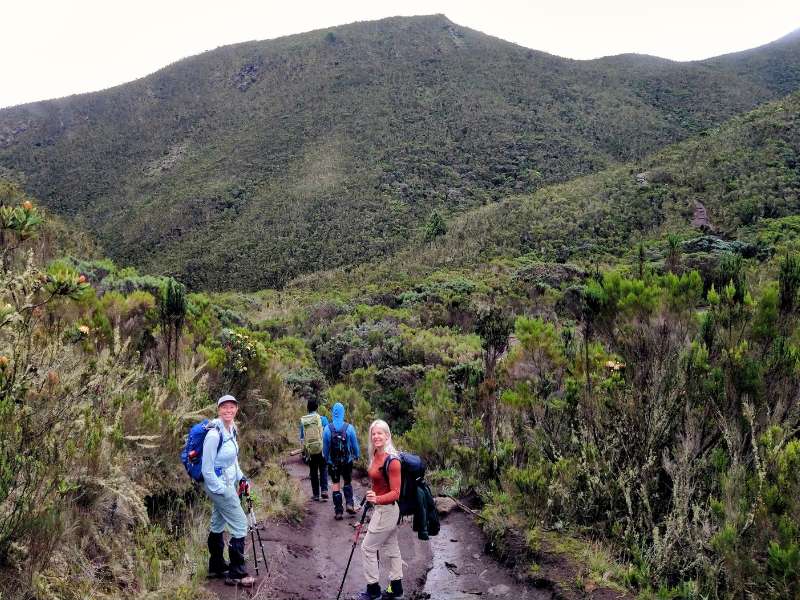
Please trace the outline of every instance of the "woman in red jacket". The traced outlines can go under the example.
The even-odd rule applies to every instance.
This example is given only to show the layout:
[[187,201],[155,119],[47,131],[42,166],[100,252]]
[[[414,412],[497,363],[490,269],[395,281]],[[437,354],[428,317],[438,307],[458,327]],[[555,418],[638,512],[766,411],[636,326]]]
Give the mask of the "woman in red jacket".
[[[377,420],[370,425],[368,457],[372,459],[367,470],[373,487],[366,495],[366,500],[374,505],[373,513],[362,546],[364,572],[368,588],[358,596],[358,600],[399,599],[403,597],[402,582],[402,561],[398,545],[397,526],[399,519],[399,509],[398,500],[400,495],[401,467],[397,451],[393,446],[390,429],[385,421]],[[382,561],[388,565],[390,585],[382,595],[379,583],[378,556],[379,550]]]

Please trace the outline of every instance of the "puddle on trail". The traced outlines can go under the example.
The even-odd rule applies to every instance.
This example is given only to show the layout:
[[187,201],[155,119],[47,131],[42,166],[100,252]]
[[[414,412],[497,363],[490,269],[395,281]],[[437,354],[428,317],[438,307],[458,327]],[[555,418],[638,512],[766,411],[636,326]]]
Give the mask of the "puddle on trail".
[[432,568],[428,573],[424,591],[430,595],[430,600],[501,600],[505,599],[538,600],[552,599],[552,595],[546,591],[528,587],[517,583],[508,571],[483,552],[485,538],[479,527],[463,512],[456,510],[442,518],[440,534],[431,538],[430,542],[433,555]]

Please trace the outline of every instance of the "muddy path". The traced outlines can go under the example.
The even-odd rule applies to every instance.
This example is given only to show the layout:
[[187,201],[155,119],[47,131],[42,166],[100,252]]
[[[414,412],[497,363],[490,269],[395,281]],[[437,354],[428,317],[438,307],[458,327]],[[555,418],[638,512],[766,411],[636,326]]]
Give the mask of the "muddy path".
[[[262,567],[254,589],[225,586],[222,581],[210,581],[206,588],[220,599],[299,600],[335,600],[353,543],[354,529],[360,518],[360,513],[340,521],[334,521],[332,502],[312,502],[308,470],[299,456],[286,458],[285,467],[290,475],[299,480],[307,500],[305,517],[301,523],[264,522],[261,535],[269,564],[269,576]],[[427,542],[420,541],[412,530],[410,521],[400,526],[399,539],[403,562],[405,597],[410,599],[455,600],[484,598],[545,599],[552,597],[549,593],[524,586],[514,581],[510,573],[483,552],[485,540],[481,531],[466,514],[456,511],[442,518],[441,533]],[[366,587],[362,572],[360,547],[356,547],[342,594],[342,599],[350,598]],[[353,484],[356,498],[364,497],[369,479],[354,475]],[[248,536],[246,553],[249,573],[255,576],[252,560],[253,550]],[[382,589],[387,583],[382,572]]]
[[429,595],[421,596],[433,600],[477,600],[482,598],[497,599],[545,600],[553,597],[550,592],[526,586],[517,582],[508,570],[491,557],[484,553],[486,539],[479,527],[475,524],[472,517],[459,510],[456,510],[441,518],[441,530],[438,536],[431,538],[430,542],[433,558],[431,568],[428,573],[423,591]]

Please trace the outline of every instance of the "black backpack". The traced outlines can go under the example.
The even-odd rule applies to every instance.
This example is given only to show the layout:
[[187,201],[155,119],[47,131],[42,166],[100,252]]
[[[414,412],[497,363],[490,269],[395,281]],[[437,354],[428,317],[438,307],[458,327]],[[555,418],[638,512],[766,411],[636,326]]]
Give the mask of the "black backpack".
[[330,462],[335,465],[341,465],[347,463],[349,457],[347,435],[348,424],[344,423],[341,430],[337,430],[331,421],[328,426],[330,431],[330,448],[329,452]]
[[398,501],[400,508],[400,516],[409,516],[415,514],[418,502],[417,495],[417,485],[423,480],[426,470],[426,464],[419,456],[405,452],[400,452],[398,456],[387,456],[383,465],[383,472],[387,482],[389,482],[388,473],[389,462],[394,459],[399,459],[401,466],[401,478],[400,497]]
[[423,459],[416,455],[401,451],[398,456],[389,456],[385,459],[382,469],[388,484],[388,468],[391,460],[396,459],[400,461],[401,467],[401,477],[400,496],[398,503],[400,510],[400,519],[405,516],[413,516],[413,530],[417,532],[420,539],[425,540],[438,534],[440,526],[438,516],[430,489],[424,480],[426,465]]

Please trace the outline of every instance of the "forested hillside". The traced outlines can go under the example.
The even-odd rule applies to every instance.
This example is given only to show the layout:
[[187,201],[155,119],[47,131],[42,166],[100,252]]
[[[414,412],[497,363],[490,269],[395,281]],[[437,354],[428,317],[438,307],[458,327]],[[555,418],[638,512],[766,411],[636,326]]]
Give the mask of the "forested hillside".
[[280,285],[298,274],[387,256],[423,235],[423,227],[435,209],[450,215],[640,157],[668,143],[683,139],[796,88],[800,46],[796,35],[749,52],[696,63],[679,63],[643,56],[626,56],[590,61],[569,60],[526,49],[456,25],[441,15],[358,23],[269,41],[238,44],[186,59],[140,80],[101,92],[0,110],[0,169],[52,209],[86,227],[113,258],[156,272],[178,276],[192,288],[256,288]]
[[426,276],[439,269],[469,270],[522,257],[526,260],[557,264],[574,263],[599,266],[638,261],[640,251],[650,260],[663,260],[667,254],[668,238],[692,265],[708,272],[723,251],[734,249],[751,257],[768,258],[775,251],[774,242],[791,242],[800,200],[800,94],[794,94],[727,122],[703,135],[662,149],[637,161],[617,165],[598,173],[545,187],[530,195],[517,195],[471,211],[442,224],[442,228],[386,261],[375,261],[355,268],[298,278],[289,285],[301,289],[351,289],[373,285],[405,284],[410,280]]

